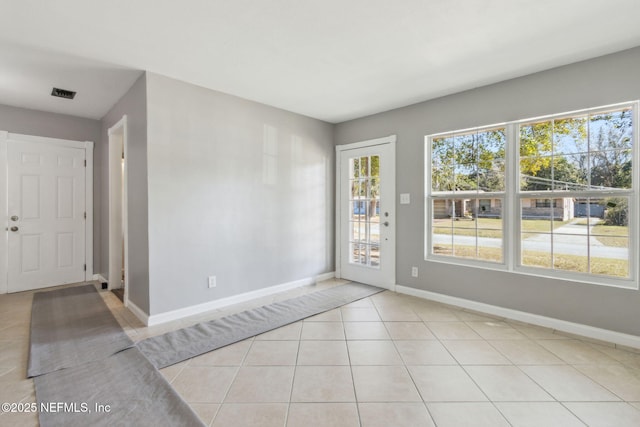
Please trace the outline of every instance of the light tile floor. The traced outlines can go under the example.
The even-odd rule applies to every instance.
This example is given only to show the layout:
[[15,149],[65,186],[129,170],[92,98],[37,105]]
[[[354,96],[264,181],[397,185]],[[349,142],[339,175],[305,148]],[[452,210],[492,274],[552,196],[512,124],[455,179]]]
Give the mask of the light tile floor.
[[[160,371],[208,426],[302,426],[306,427],[337,426],[581,426],[640,426],[640,352],[513,321],[505,320],[387,291],[376,295],[183,362]],[[0,296],[0,402],[34,402],[33,381],[25,378],[32,292]],[[127,333],[135,340],[344,283],[332,280],[155,327],[144,327],[109,291],[100,293]],[[0,414],[0,426],[37,426],[37,418],[32,414],[5,414]]]

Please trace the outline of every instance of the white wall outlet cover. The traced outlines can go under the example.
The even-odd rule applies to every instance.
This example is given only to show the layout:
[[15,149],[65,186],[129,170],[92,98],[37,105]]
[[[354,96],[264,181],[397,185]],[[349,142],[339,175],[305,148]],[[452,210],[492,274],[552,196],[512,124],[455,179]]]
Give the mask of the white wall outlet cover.
[[411,272],[412,277],[418,277],[418,268],[416,267],[412,267]]
[[400,196],[400,204],[410,204],[410,193],[401,193]]
[[217,285],[216,280],[216,276],[209,276],[208,279],[208,287],[211,288],[215,288]]

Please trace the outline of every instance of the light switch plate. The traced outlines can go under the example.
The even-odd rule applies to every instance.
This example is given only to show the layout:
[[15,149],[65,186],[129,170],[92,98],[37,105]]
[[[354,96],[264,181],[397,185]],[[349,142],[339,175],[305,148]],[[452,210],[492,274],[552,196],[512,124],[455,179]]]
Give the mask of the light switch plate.
[[410,204],[410,193],[403,193],[401,194],[400,195],[400,204]]

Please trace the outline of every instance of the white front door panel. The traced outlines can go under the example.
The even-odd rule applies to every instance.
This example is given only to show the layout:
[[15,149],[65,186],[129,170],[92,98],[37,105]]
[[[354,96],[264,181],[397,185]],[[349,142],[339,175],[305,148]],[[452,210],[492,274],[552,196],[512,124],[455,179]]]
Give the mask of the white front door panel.
[[85,278],[85,150],[33,142],[19,142],[9,140],[7,147],[8,173],[8,291],[13,292],[84,281]]

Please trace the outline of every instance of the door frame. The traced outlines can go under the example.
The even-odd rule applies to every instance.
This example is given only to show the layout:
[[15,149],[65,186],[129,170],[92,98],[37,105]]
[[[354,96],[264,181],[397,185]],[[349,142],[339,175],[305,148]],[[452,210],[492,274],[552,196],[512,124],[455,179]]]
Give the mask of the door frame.
[[[342,164],[341,156],[342,152],[355,149],[366,148],[389,144],[391,148],[391,152],[389,161],[394,167],[394,173],[390,176],[392,180],[391,189],[393,187],[392,202],[395,207],[396,178],[395,169],[396,164],[395,155],[396,151],[395,147],[397,139],[396,135],[389,135],[389,136],[336,146],[336,180],[335,184],[336,198],[335,225],[336,223],[335,258],[335,278],[342,278],[341,268],[342,256],[341,246],[343,234],[342,219],[341,220],[342,200],[341,194]],[[392,253],[387,255],[390,259],[389,263],[395,283],[396,277],[396,240],[395,213],[391,219],[394,224],[392,228]],[[395,289],[396,284],[393,283],[391,290]],[[397,208],[393,210],[397,213]]]
[[86,214],[85,227],[85,259],[86,269],[84,273],[84,281],[93,280],[93,196],[93,159],[94,141],[79,141],[11,133],[7,131],[0,131],[0,177],[3,177],[3,182],[0,186],[0,216],[5,233],[1,244],[4,249],[0,255],[0,294],[8,294],[8,228],[9,224],[8,207],[8,160],[7,153],[8,141],[38,143],[85,150],[86,163],[85,170],[85,210]]
[[[128,134],[127,115],[123,115],[121,119],[108,129],[109,199],[109,249],[108,286],[109,290],[120,288],[112,280],[114,274],[122,275],[116,271],[119,263],[115,261],[123,259],[122,244],[124,240],[124,265],[120,266],[124,269],[124,305],[128,307],[129,295],[129,268],[128,205]],[[124,155],[124,168],[121,159]],[[119,219],[116,210],[121,214]],[[115,202],[119,199],[120,203]]]

